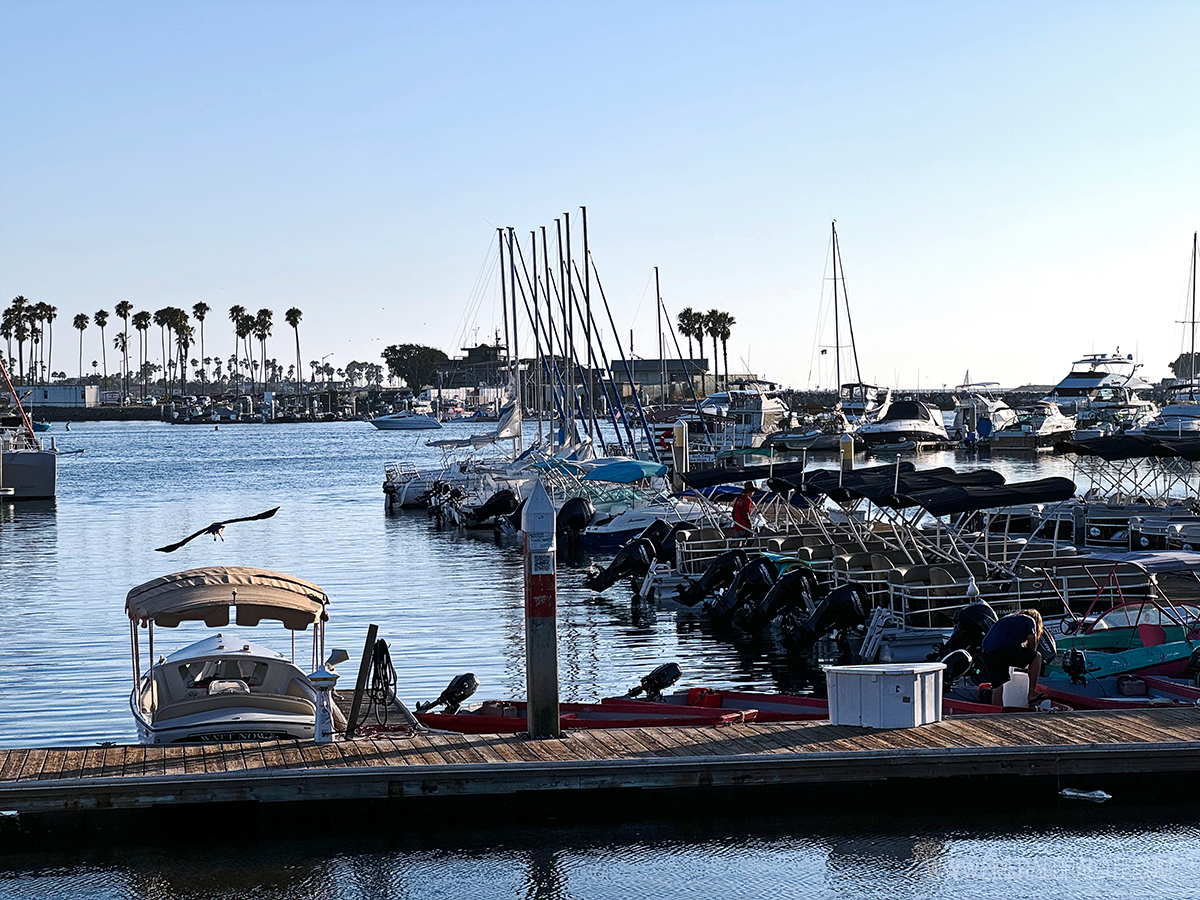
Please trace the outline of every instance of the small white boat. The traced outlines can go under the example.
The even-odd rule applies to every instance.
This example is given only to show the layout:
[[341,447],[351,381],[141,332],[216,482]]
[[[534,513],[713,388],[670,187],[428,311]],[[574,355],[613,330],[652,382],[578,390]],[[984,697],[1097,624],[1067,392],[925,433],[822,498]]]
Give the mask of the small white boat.
[[57,449],[52,437],[50,449],[45,448],[36,434],[34,425],[22,407],[18,393],[13,386],[5,363],[0,358],[0,385],[5,387],[15,403],[17,428],[0,427],[0,497],[9,500],[37,500],[54,499],[56,492],[57,464]]
[[[133,588],[127,595],[126,610],[130,620],[134,682],[129,701],[140,741],[147,744],[292,739],[314,739],[318,694],[308,675],[291,659],[263,645],[244,640],[224,630],[156,660],[154,656],[155,626],[173,628],[186,621],[203,621],[208,627],[225,629],[233,616],[237,626],[257,626],[264,620],[276,620],[292,633],[293,655],[296,633],[312,625],[314,670],[324,651],[324,625],[329,598],[319,586],[292,576],[255,568],[222,566],[194,569],[164,576]],[[143,673],[138,628],[146,628],[150,666]],[[335,726],[340,715],[334,706]]]
[[433,415],[426,415],[405,410],[403,411],[373,418],[371,422],[377,429],[386,430],[406,430],[437,429],[442,427],[441,423]]

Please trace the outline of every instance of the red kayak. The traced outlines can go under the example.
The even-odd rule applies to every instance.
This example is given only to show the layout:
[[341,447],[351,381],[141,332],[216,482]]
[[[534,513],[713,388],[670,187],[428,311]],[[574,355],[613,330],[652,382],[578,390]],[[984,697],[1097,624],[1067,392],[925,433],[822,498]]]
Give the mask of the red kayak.
[[[755,721],[757,709],[729,710],[668,706],[640,701],[617,700],[600,704],[560,703],[560,724],[563,729],[601,729],[676,726],[721,726]],[[488,701],[473,710],[463,709],[454,714],[435,712],[418,712],[414,714],[421,723],[430,728],[461,733],[484,734],[519,733],[527,730],[526,701]]]

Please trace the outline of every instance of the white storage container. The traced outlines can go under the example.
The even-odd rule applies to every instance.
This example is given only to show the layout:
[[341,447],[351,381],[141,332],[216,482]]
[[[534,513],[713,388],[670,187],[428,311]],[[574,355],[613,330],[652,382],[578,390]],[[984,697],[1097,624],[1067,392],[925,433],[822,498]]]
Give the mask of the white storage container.
[[942,720],[943,663],[897,663],[880,665],[840,666],[826,667],[830,723],[837,725],[853,725],[880,728],[896,728],[913,727]]

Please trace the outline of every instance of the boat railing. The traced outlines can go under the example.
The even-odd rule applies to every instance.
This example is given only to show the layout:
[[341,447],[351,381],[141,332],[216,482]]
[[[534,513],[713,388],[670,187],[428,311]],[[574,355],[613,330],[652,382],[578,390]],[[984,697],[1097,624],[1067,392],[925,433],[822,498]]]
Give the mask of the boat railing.
[[385,467],[385,481],[394,484],[403,484],[421,479],[422,475],[417,466],[411,463],[387,463]]

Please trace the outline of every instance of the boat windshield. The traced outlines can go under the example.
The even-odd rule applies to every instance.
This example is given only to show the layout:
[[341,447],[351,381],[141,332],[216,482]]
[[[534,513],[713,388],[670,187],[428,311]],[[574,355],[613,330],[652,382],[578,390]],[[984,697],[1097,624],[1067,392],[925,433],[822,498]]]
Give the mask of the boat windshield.
[[236,680],[244,682],[250,688],[262,687],[270,666],[265,660],[218,658],[192,661],[178,666],[180,678],[187,689],[206,688],[214,680]]
[[1141,624],[1158,625],[1180,625],[1200,620],[1200,606],[1188,603],[1175,604],[1174,609],[1185,621],[1180,622],[1173,613],[1152,603],[1128,604],[1111,610],[1099,618],[1092,626],[1092,630],[1102,630],[1112,628],[1129,627]]

